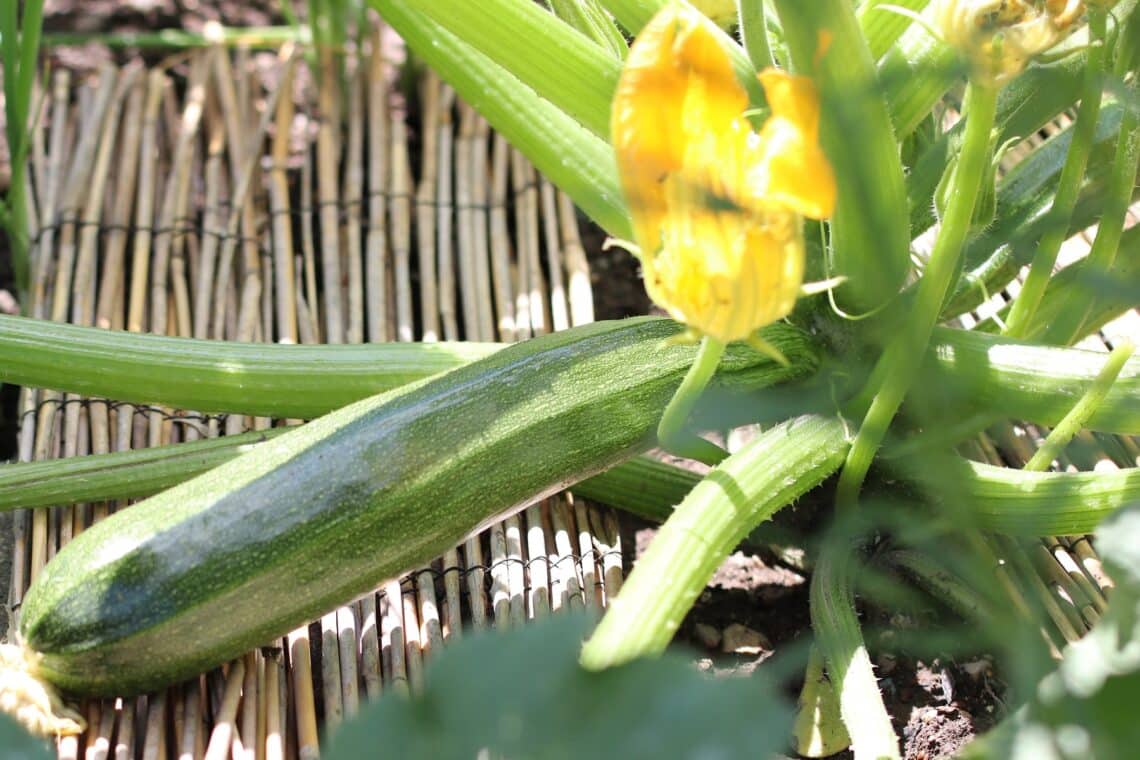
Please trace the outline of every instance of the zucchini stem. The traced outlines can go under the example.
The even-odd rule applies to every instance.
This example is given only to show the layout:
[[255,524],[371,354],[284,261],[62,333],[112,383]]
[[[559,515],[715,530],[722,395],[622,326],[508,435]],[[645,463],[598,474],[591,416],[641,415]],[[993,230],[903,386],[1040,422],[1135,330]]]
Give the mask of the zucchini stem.
[[991,132],[996,114],[997,89],[971,81],[966,96],[966,126],[962,151],[950,184],[949,199],[941,230],[918,288],[912,311],[894,340],[889,343],[872,375],[880,383],[848,454],[837,488],[837,504],[847,507],[855,503],[870,465],[899,407],[919,371],[947,292],[957,272],[963,246],[970,229],[975,203],[984,174],[989,169]]
[[753,66],[758,70],[774,65],[774,59],[769,45],[767,28],[765,7],[763,1],[737,0],[737,8],[739,24],[744,47]]
[[[1121,245],[1128,209],[1131,204],[1137,170],[1140,161],[1140,117],[1135,108],[1125,108],[1121,118],[1114,157],[1095,237],[1086,262],[1092,274],[1104,277],[1109,276]],[[1048,342],[1066,345],[1074,343],[1088,331],[1089,319],[1098,296],[1097,289],[1078,285],[1066,294],[1063,308],[1051,323],[1039,318],[1034,327],[1046,322],[1044,339]],[[1129,83],[1127,92],[1134,98],[1140,95],[1140,86],[1135,79]]]
[[667,519],[583,649],[580,662],[587,668],[596,671],[638,658],[660,654],[666,648],[683,619],[722,561],[750,531],[784,506],[820,483],[838,468],[848,447],[843,423],[834,417],[806,416],[777,424],[747,444],[701,480]]
[[1071,410],[1049,434],[1046,439],[1022,469],[1029,471],[1046,471],[1053,461],[1085,425],[1102,403],[1120,374],[1125,364],[1135,351],[1134,344],[1126,340],[1111,352],[1103,368],[1087,391]]
[[1091,3],[1088,8],[1088,23],[1090,43],[1082,87],[1081,99],[1076,118],[1072,139],[1049,213],[1050,223],[1038,246],[1022,287],[1011,307],[1004,334],[1014,337],[1025,337],[1033,326],[1034,318],[1052,274],[1061,245],[1068,236],[1069,222],[1076,204],[1093,143],[1101,102],[1102,78],[1104,71],[1106,24],[1106,11]]
[[899,744],[883,701],[855,611],[850,564],[859,548],[835,543],[822,552],[813,572],[810,593],[810,606],[812,626],[816,634],[817,645],[823,653],[832,685],[839,697],[840,712],[850,737],[856,760],[864,758],[899,758]]
[[658,426],[657,433],[660,445],[672,454],[702,462],[714,467],[728,456],[726,451],[687,429],[688,420],[701,394],[707,386],[714,374],[725,347],[725,343],[705,335],[693,363],[678,389],[667,405]]

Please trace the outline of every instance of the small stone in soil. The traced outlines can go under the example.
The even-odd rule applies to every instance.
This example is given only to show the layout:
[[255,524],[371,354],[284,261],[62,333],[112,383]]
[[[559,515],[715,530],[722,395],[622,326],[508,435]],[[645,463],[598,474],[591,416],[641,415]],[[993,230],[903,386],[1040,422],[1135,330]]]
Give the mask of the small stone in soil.
[[705,623],[696,623],[693,630],[694,636],[699,643],[707,649],[714,650],[720,646],[722,638],[721,632],[715,626]]
[[723,652],[733,654],[759,654],[765,651],[771,651],[771,644],[763,634],[738,623],[734,623],[725,628],[721,648]]

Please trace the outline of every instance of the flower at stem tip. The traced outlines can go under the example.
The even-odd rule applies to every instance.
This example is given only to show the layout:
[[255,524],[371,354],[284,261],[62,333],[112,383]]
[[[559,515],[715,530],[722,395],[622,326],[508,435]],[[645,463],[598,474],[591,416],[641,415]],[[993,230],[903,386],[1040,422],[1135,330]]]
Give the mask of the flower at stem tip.
[[1080,0],[935,0],[932,10],[935,27],[946,43],[957,50],[970,62],[972,79],[986,86],[999,87],[1020,74],[1034,57],[1050,49],[1071,33],[1084,14],[1086,4]]
[[612,134],[622,186],[631,212],[639,257],[649,297],[694,334],[724,343],[754,339],[755,331],[788,315],[801,290],[804,265],[803,217],[822,219],[832,215],[837,192],[832,169],[818,142],[819,100],[812,80],[770,68],[758,74],[772,113],[757,133],[746,118],[747,94],[734,75],[731,60],[711,22],[688,6],[669,4],[638,35],[625,62],[613,103]]

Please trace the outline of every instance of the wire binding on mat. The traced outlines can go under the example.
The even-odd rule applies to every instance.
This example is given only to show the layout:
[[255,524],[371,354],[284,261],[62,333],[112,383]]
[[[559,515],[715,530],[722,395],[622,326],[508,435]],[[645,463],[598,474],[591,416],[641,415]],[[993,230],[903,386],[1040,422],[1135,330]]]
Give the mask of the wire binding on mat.
[[100,399],[75,397],[61,398],[45,398],[19,414],[19,426],[23,426],[28,420],[37,418],[43,409],[50,406],[56,407],[55,414],[59,413],[69,406],[77,406],[83,409],[88,409],[95,405],[104,405],[108,411],[117,411],[121,409],[127,409],[143,415],[156,415],[165,421],[205,425],[215,421],[221,425],[232,415],[226,414],[208,414],[202,413],[180,414],[159,406]]

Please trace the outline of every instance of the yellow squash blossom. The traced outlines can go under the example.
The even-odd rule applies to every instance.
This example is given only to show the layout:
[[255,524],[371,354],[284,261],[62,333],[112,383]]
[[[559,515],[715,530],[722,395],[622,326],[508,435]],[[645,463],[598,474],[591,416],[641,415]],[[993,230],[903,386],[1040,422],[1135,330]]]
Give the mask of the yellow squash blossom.
[[818,143],[819,103],[815,88],[809,79],[770,68],[759,75],[772,114],[757,134],[743,115],[748,106],[746,93],[735,78],[730,59],[710,21],[687,6],[669,4],[637,36],[626,61],[613,103],[612,134],[620,175],[633,220],[647,291],[653,300],[692,331],[725,342],[748,339],[758,329],[789,314],[801,288],[804,263],[802,216],[821,219],[832,214],[836,192],[832,170]]

